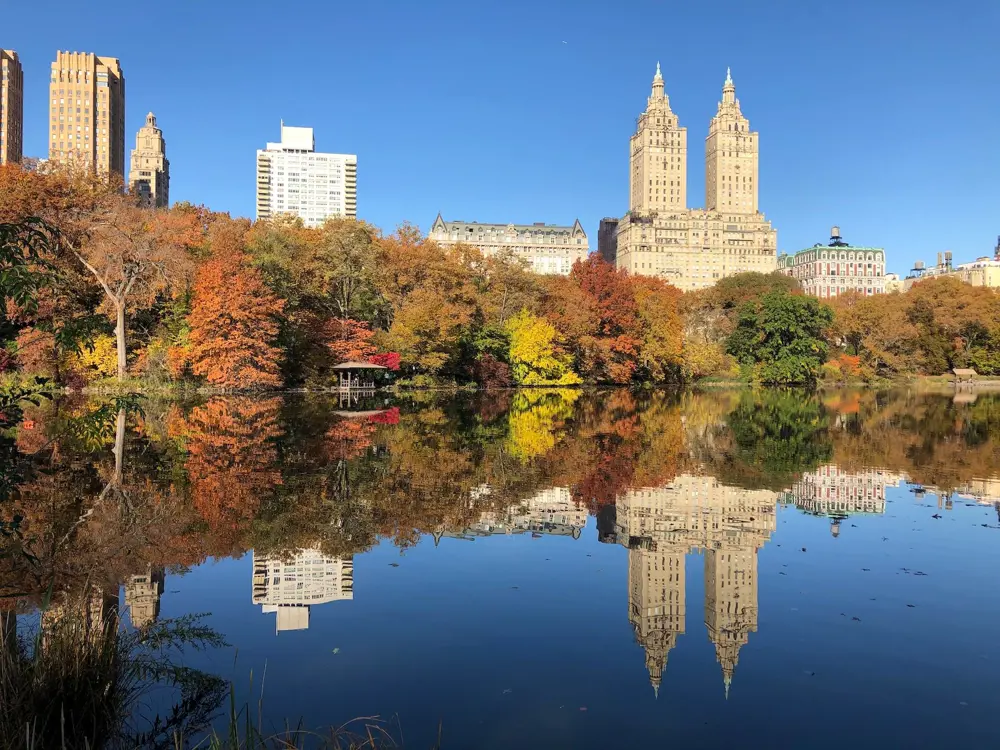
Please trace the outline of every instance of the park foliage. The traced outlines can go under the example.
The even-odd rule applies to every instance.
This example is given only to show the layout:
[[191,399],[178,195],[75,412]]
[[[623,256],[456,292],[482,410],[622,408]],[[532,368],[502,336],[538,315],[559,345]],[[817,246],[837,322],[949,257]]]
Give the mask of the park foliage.
[[1000,374],[1000,296],[949,278],[922,281],[907,293],[862,297],[849,292],[828,305],[804,294],[787,275],[746,273],[722,279],[712,288],[684,294],[660,279],[630,275],[593,256],[575,265],[567,277],[534,276],[512,253],[486,257],[472,246],[441,247],[405,223],[389,234],[361,220],[333,219],[317,229],[290,218],[253,222],[183,203],[166,210],[142,208],[116,185],[86,173],[56,168],[31,172],[9,165],[0,169],[0,224],[4,224],[0,368],[77,387],[113,378],[159,384],[196,384],[231,391],[334,385],[334,365],[356,359],[387,367],[400,382],[416,385],[469,384],[491,387],[692,382],[707,377],[790,384],[942,374],[956,367],[973,367],[983,375]]

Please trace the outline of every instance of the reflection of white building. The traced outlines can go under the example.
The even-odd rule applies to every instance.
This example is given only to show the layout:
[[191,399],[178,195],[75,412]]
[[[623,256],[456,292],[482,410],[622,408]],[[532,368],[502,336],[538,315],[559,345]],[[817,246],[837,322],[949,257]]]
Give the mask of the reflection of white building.
[[[572,500],[568,487],[554,487],[543,490],[534,496],[510,507],[503,511],[484,511],[477,522],[459,532],[442,531],[435,535],[437,542],[441,537],[468,538],[483,536],[521,534],[571,536],[575,539],[579,538],[587,523],[588,513]],[[479,490],[476,497],[482,497],[490,493]]]
[[834,520],[831,529],[835,536],[839,534],[839,521],[851,515],[864,514],[884,514],[886,501],[885,491],[887,486],[898,487],[903,478],[900,474],[874,469],[854,473],[844,471],[835,465],[824,465],[802,475],[789,491],[789,499],[799,510],[815,515],[828,516]]
[[260,604],[264,613],[276,613],[276,632],[291,630],[303,630],[309,627],[310,606],[340,600],[353,599],[353,557],[330,557],[322,554],[316,549],[299,550],[287,561],[278,556],[253,554],[253,583],[252,600],[254,604]]

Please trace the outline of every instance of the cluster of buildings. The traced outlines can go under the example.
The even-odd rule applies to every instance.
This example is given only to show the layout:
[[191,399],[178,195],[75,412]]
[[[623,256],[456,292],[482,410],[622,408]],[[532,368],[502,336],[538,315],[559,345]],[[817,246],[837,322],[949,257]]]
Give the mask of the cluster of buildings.
[[[829,244],[812,246],[791,255],[777,252],[777,231],[759,209],[759,136],[743,113],[729,70],[705,142],[705,207],[688,207],[687,182],[688,150],[687,131],[672,108],[658,63],[649,97],[630,140],[628,212],[622,217],[600,220],[597,252],[608,262],[633,274],[659,277],[685,291],[708,288],[722,278],[747,271],[784,273],[798,280],[806,293],[826,299],[851,291],[866,295],[908,290],[919,279],[952,275],[974,285],[1000,287],[1000,239],[993,256],[952,267],[949,253],[931,268],[918,261],[906,279],[887,273],[884,248],[848,245],[834,226]],[[164,137],[152,112],[138,132],[127,171],[125,157],[125,79],[119,59],[61,50],[52,64],[49,91],[48,162],[89,166],[102,174],[119,176],[148,206],[169,206],[170,169]],[[256,217],[263,220],[286,214],[300,218],[307,227],[318,227],[331,217],[357,218],[357,155],[316,152],[313,128],[286,126],[282,121],[280,140],[256,152]],[[591,250],[587,234],[578,219],[571,225],[447,221],[438,213],[427,236],[445,247],[461,243],[477,246],[485,255],[512,254],[538,274],[568,274],[574,263],[587,257]],[[23,71],[16,51],[0,50],[0,164],[23,161]]]
[[[91,168],[99,174],[120,179],[149,207],[164,207],[170,204],[170,168],[164,135],[151,111],[138,131],[128,167],[125,158],[125,77],[119,59],[87,53],[59,51],[51,67],[49,88],[48,157],[47,162]],[[280,140],[257,152],[257,218],[288,214],[301,217],[307,226],[319,226],[330,216],[357,217],[357,158],[353,155],[316,152],[312,128],[289,128],[282,123]],[[0,50],[0,164],[23,163],[23,109],[24,77],[21,63],[15,50]]]
[[[166,156],[166,144],[153,112],[148,114],[136,137],[136,147],[131,153],[131,166],[126,172],[125,151],[125,79],[119,59],[88,53],[59,51],[51,67],[49,86],[49,114],[47,132],[48,162],[90,168],[103,175],[121,179],[150,206],[160,207],[169,205],[169,162]],[[1,77],[0,82],[0,164],[23,162],[23,107],[24,79],[22,67],[16,51],[0,50]]]

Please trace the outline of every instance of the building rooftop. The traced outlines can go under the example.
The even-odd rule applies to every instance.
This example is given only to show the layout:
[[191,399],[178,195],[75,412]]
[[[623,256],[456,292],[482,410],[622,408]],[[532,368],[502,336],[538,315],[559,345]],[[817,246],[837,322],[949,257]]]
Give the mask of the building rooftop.
[[459,220],[445,221],[439,213],[431,227],[431,232],[442,231],[448,231],[453,228],[467,228],[472,232],[474,227],[483,231],[489,229],[506,231],[540,233],[545,234],[564,234],[568,233],[574,236],[586,237],[586,233],[578,219],[571,225],[546,224],[542,221],[531,224],[493,223],[468,222]]

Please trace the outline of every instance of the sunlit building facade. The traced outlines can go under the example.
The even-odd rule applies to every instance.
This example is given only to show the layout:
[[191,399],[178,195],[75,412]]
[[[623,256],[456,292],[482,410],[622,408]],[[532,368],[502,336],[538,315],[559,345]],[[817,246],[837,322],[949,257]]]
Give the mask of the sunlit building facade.
[[357,218],[357,155],[315,152],[315,140],[312,128],[287,126],[281,123],[281,142],[267,144],[265,149],[257,151],[257,182],[256,217],[263,220],[286,215],[301,218],[306,227],[320,227],[330,218]]
[[616,267],[635,274],[659,277],[685,291],[709,287],[722,278],[746,271],[769,273],[776,269],[777,233],[759,210],[759,139],[742,113],[731,76],[727,74],[717,112],[710,123],[705,152],[706,176],[705,209],[687,208],[687,131],[671,108],[658,64],[646,110],[640,116],[630,144],[630,172],[629,213],[619,221],[616,236]]
[[848,245],[841,237],[839,228],[835,226],[831,231],[830,245],[816,245],[791,255],[781,255],[778,260],[778,267],[781,272],[797,280],[805,293],[824,299],[836,297],[850,291],[865,296],[886,293],[885,249],[877,247],[860,247]]
[[23,70],[16,51],[0,49],[0,165],[11,163],[20,163],[23,156]]
[[51,66],[49,105],[49,162],[93,169],[105,176],[125,177],[125,79],[118,59],[86,53],[60,51]]
[[144,206],[158,208],[169,206],[169,162],[166,156],[166,145],[162,130],[158,127],[155,115],[151,112],[147,115],[145,123],[136,135],[136,148],[132,151],[129,178],[129,191],[137,196]]

